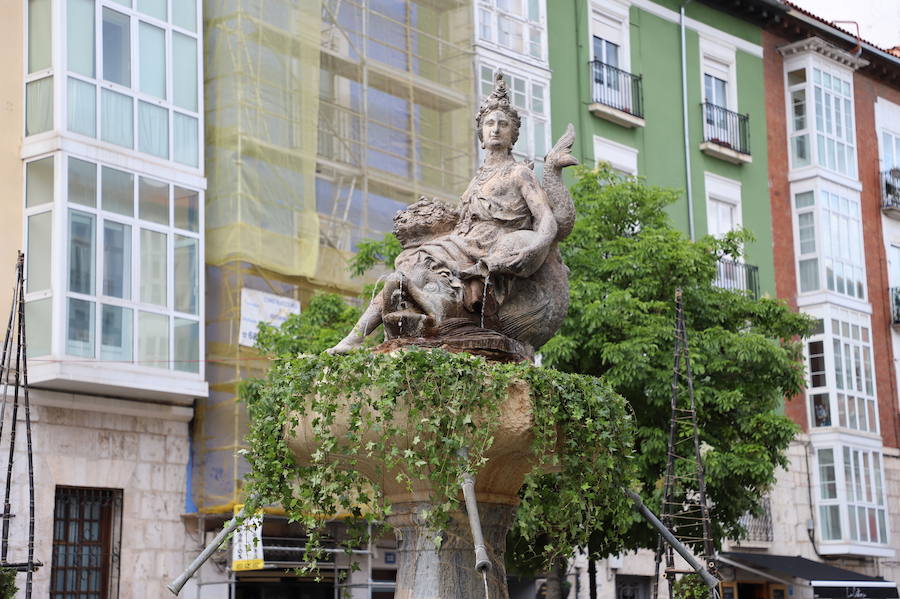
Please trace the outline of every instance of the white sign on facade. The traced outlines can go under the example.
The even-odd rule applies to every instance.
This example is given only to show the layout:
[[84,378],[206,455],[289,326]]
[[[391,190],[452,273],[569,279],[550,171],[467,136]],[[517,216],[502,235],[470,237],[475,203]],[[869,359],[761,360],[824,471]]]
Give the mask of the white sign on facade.
[[[232,538],[232,570],[238,571],[263,569],[264,565],[262,534],[263,515],[260,513],[246,519],[235,531]],[[242,506],[238,504],[234,509],[236,516]]]
[[239,336],[239,345],[253,346],[256,340],[258,324],[262,322],[275,326],[279,326],[292,314],[299,314],[301,310],[300,302],[294,299],[252,289],[241,288],[241,316]]

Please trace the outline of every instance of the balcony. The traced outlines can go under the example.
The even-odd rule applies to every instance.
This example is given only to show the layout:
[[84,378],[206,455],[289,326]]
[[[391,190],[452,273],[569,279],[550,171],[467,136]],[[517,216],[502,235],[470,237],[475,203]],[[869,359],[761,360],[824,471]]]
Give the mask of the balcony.
[[735,291],[747,292],[754,298],[759,298],[759,280],[758,267],[727,259],[720,259],[717,265],[716,278],[713,285],[723,289]]
[[900,287],[891,287],[889,292],[891,303],[892,325],[896,328],[900,328]]
[[704,132],[703,141],[700,145],[700,150],[706,154],[736,164],[751,163],[749,132],[749,115],[743,115],[729,110],[720,106],[706,102],[701,105],[703,114]]
[[882,202],[882,210],[885,215],[895,218],[900,219],[900,167],[896,167],[881,172]]
[[746,531],[746,535],[737,543],[741,546],[765,546],[774,541],[771,507],[771,500],[766,496],[762,501],[761,506],[763,510],[759,516],[754,516],[748,513],[741,517],[740,522],[743,527]]
[[632,128],[644,126],[642,95],[642,78],[607,64],[597,61],[590,62],[592,77],[592,102],[589,106],[589,111],[596,116],[625,127]]

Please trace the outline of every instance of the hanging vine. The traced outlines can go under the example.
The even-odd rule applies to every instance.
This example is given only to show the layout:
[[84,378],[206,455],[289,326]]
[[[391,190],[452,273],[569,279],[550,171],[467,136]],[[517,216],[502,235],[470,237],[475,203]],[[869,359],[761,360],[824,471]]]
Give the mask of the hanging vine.
[[[383,522],[392,509],[380,490],[356,468],[361,459],[383,463],[378,479],[387,472],[409,487],[412,480],[429,480],[431,492],[428,524],[439,529],[460,506],[458,478],[466,469],[476,476],[492,443],[508,388],[517,380],[528,384],[534,425],[532,451],[536,461],[521,490],[515,525],[517,536],[528,541],[542,560],[569,554],[586,543],[596,521],[616,523],[603,533],[612,547],[631,522],[630,508],[620,488],[631,483],[634,470],[631,459],[633,424],[625,401],[600,379],[521,364],[497,364],[469,354],[412,350],[388,355],[359,351],[344,355],[282,356],[275,360],[265,379],[247,381],[242,390],[251,419],[245,454],[251,467],[245,490],[249,502],[258,506],[279,504],[292,520],[302,522],[310,533],[306,561],[314,563],[322,557],[320,532],[327,518],[346,513],[357,523]],[[296,429],[301,419],[310,419],[317,446],[309,464],[297,464],[288,446],[285,433]],[[457,456],[461,447],[469,450],[466,461]]]

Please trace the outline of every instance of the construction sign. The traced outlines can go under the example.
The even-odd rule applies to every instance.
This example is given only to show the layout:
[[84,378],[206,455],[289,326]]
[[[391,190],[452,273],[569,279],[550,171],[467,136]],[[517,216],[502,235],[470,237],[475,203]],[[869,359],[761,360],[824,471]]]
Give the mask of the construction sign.
[[[246,519],[235,531],[232,538],[232,558],[231,569],[235,571],[258,570],[264,568],[262,533],[263,515],[261,511],[255,515]],[[234,512],[236,516],[243,506],[243,505],[234,505]]]

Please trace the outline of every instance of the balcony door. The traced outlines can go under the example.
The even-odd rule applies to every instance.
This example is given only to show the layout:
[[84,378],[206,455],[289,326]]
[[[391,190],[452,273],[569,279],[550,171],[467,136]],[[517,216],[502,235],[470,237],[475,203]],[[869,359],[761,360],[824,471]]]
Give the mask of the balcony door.
[[716,140],[724,144],[731,145],[728,131],[727,114],[728,99],[727,90],[728,85],[727,80],[721,78],[715,74],[704,73],[704,100],[707,105],[712,105],[712,107],[706,106],[705,114],[706,139]]
[[606,105],[620,106],[624,103],[621,94],[621,85],[618,77],[620,46],[613,42],[595,35],[592,46],[594,63],[593,73],[595,98],[603,100]]

